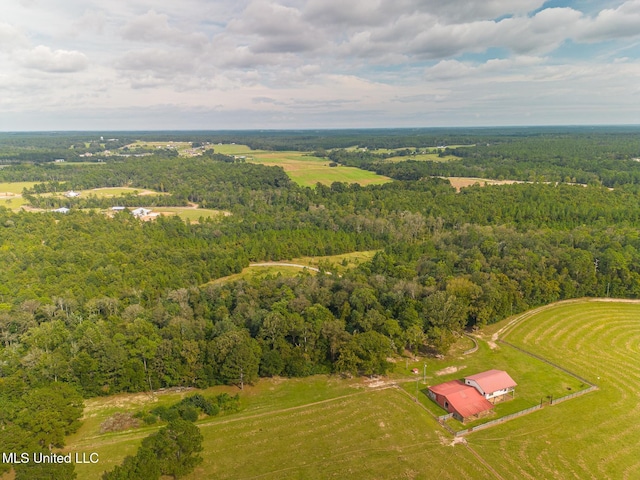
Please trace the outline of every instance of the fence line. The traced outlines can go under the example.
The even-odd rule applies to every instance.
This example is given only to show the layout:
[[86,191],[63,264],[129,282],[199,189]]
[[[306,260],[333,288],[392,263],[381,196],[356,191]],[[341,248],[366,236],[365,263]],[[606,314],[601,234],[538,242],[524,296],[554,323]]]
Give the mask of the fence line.
[[524,415],[542,408],[542,405],[536,405],[530,408],[517,412],[513,413],[497,419],[472,427],[462,431],[456,432],[456,436],[462,435],[487,428],[489,428],[493,426]]
[[[540,409],[544,408],[544,404],[541,404],[533,406],[524,410],[519,411],[479,425],[464,430],[458,431],[453,434],[456,436],[460,436],[490,427],[527,414]],[[552,399],[548,404],[552,406],[565,401],[581,396],[598,389],[596,385],[592,385],[588,388],[556,399]]]
[[550,361],[543,357],[528,351],[513,344],[507,341],[500,339],[498,341],[526,354],[546,363],[570,375],[588,385],[594,387],[592,386],[596,386],[591,382],[580,376],[561,366]]
[[585,394],[598,389],[598,387],[594,385],[593,385],[588,388],[568,395],[558,398],[552,400],[551,404],[554,405],[576,397],[581,396]]

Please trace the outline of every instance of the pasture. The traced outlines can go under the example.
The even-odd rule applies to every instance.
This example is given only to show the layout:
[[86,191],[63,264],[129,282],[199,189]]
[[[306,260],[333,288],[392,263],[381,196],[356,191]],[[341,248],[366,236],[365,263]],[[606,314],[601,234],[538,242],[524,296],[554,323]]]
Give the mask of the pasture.
[[22,196],[22,192],[24,188],[32,188],[36,182],[0,182],[0,206],[13,210],[18,210],[27,203]]
[[261,151],[253,150],[248,146],[246,145],[230,144],[212,144],[215,153],[218,153],[228,155],[252,155]]
[[21,194],[24,188],[32,188],[37,182],[0,182],[0,196],[7,196],[11,194]]
[[329,185],[334,182],[357,183],[363,186],[375,184],[376,185],[386,183],[391,180],[386,177],[371,172],[352,167],[339,166],[335,167],[329,167],[329,160],[312,156],[299,152],[253,152],[248,160],[270,166],[280,166],[292,180],[302,186],[314,187],[318,183]]
[[302,186],[314,187],[318,183],[329,185],[334,182],[357,183],[363,186],[374,184],[381,184],[389,182],[389,178],[367,171],[351,167],[329,167],[330,161],[324,158],[315,157],[303,152],[293,151],[276,152],[272,151],[254,150],[245,145],[225,144],[221,145],[213,145],[215,152],[230,155],[246,156],[246,161],[271,166],[280,166],[293,181]]
[[597,384],[599,390],[467,437],[471,446],[505,478],[602,478],[631,479],[640,477],[640,422],[638,422],[640,390],[640,304],[622,301],[585,300],[555,304],[541,309],[514,326],[506,334],[505,339],[561,365]]
[[[640,303],[583,300],[555,304],[520,315],[515,323],[509,319],[484,330],[480,335],[480,350],[467,356],[461,353],[472,344],[465,337],[446,358],[396,362],[395,372],[387,379],[366,380],[321,376],[298,379],[264,379],[240,392],[242,409],[239,413],[199,421],[204,440],[204,462],[187,479],[284,478],[504,478],[637,478],[640,474],[640,425],[638,421],[640,389]],[[434,384],[489,368],[507,369],[518,383],[515,400],[503,404],[508,411],[533,404],[549,394],[556,398],[583,388],[583,382],[542,361],[496,341],[497,336],[544,357],[600,386],[598,390],[454,440],[433,418],[439,408],[426,398],[422,375],[425,360],[427,384]],[[101,472],[120,462],[128,454],[132,454],[143,437],[158,427],[151,427],[114,434],[98,434],[98,424],[114,411],[136,411],[151,401],[142,394],[87,400],[84,427],[68,441],[67,450],[100,452],[100,465],[77,465],[78,478],[98,479]],[[161,395],[156,402],[174,401],[185,393]],[[206,393],[239,392],[231,387],[212,387]],[[419,368],[420,375],[409,374],[412,367]],[[418,389],[419,403],[413,400]],[[390,385],[397,381],[402,389]]]
[[[204,438],[203,463],[186,479],[289,478],[321,479],[330,477],[363,479],[376,478],[425,478],[425,469],[443,479],[472,478],[491,478],[485,467],[478,465],[471,453],[460,444],[454,445],[451,438],[446,438],[429,414],[416,406],[409,396],[394,388],[371,388],[358,382],[322,377],[313,377],[305,380],[290,380],[266,379],[242,392],[244,408],[240,413],[201,421],[199,425]],[[92,404],[88,409],[93,416],[93,431],[85,430],[84,437],[69,443],[67,450],[99,452],[101,461],[96,465],[76,465],[78,479],[99,479],[102,471],[110,469],[128,454],[133,454],[142,438],[154,430],[149,428],[115,434],[95,435],[101,410]]]

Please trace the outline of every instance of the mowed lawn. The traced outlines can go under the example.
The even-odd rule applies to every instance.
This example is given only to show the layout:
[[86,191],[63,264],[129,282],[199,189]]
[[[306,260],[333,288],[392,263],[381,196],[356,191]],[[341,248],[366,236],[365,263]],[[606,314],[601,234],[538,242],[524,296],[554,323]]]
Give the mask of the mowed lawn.
[[640,326],[640,304],[624,302],[582,301],[557,304],[541,310],[514,327],[507,335],[505,339],[560,364],[598,385],[600,390],[542,410],[493,428],[472,434],[467,437],[469,444],[505,478],[556,478],[633,479],[640,478]]
[[187,479],[238,479],[259,478],[276,480],[289,478],[304,479],[347,478],[353,479],[428,478],[458,479],[463,478],[491,478],[485,467],[477,464],[469,451],[462,445],[454,445],[438,431],[436,422],[407,396],[395,389],[364,391],[348,396],[295,409],[237,421],[218,421],[200,426],[204,436],[205,460]]
[[[318,376],[305,379],[280,380],[266,379],[240,393],[244,410],[240,413],[199,422],[204,441],[203,462],[192,474],[182,478],[193,480],[207,479],[288,478],[311,479],[340,478],[369,479],[441,478],[446,479],[472,478],[490,479],[489,470],[475,461],[471,453],[461,444],[453,445],[451,437],[444,434],[433,418],[402,392],[395,388],[373,389],[362,385],[360,381],[348,381],[330,377]],[[99,434],[97,430],[100,422],[115,411],[141,408],[147,402],[139,395],[113,397],[112,402],[121,405],[114,408],[106,398],[88,400],[85,414],[87,418],[80,432],[69,439],[66,451],[99,452],[101,463],[75,466],[79,479],[99,479],[103,471],[111,469],[127,455],[134,454],[142,438],[156,430],[149,428],[115,434]],[[180,397],[172,394],[160,402],[175,401]],[[230,387],[214,387],[213,393]]]

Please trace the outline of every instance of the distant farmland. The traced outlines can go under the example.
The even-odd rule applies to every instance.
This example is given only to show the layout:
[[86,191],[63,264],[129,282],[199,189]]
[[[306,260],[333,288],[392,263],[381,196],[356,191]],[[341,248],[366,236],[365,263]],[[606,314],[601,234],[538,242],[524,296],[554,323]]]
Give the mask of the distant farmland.
[[355,183],[362,185],[381,184],[389,182],[389,178],[367,171],[356,168],[343,166],[335,167],[329,167],[330,161],[324,158],[318,158],[302,152],[293,151],[285,152],[279,152],[256,150],[252,150],[245,145],[214,145],[214,150],[219,153],[244,157],[247,162],[260,163],[269,166],[280,166],[292,180],[300,185],[313,187],[318,183],[329,185],[334,182]]

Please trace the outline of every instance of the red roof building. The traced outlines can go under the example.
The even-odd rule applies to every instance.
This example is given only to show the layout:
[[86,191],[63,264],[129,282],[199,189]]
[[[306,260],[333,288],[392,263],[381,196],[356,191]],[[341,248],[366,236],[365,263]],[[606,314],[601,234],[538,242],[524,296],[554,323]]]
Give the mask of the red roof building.
[[493,409],[493,404],[483,397],[474,387],[470,386],[459,380],[454,380],[434,386],[428,388],[428,396],[448,412],[453,414],[456,419],[463,422],[470,419],[479,417],[489,412]]
[[509,394],[513,395],[514,390],[517,385],[515,381],[511,378],[507,372],[493,369],[488,371],[465,377],[465,384],[473,387],[486,399],[495,403]]

